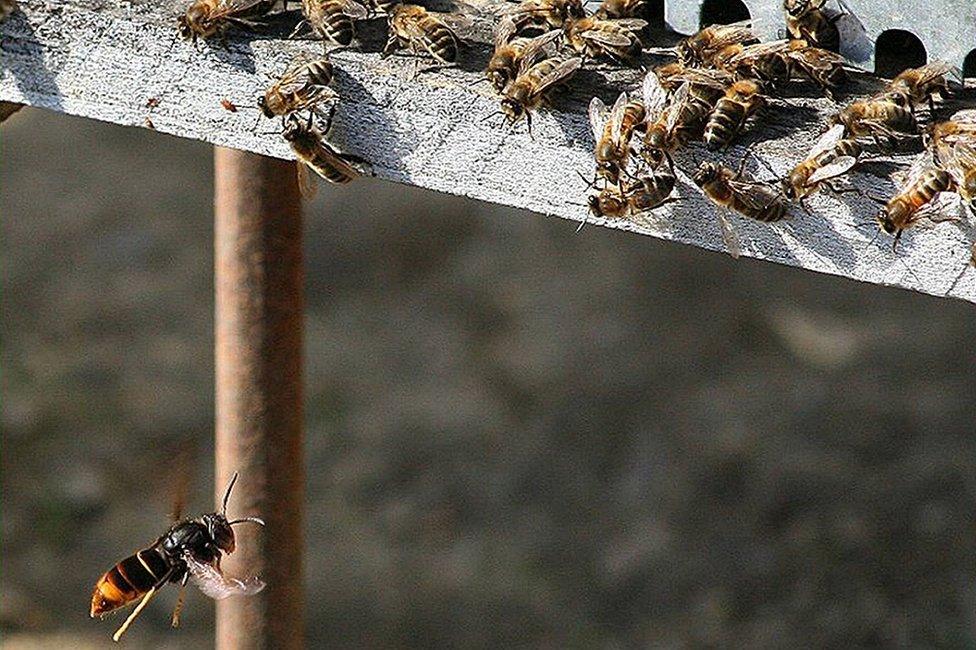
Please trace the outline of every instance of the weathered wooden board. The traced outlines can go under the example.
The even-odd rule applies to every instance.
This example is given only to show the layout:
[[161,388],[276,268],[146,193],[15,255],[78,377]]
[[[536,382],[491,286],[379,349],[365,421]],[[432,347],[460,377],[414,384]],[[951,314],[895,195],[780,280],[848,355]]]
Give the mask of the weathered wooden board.
[[[292,15],[275,20],[269,35],[231,34],[227,42],[194,46],[176,38],[173,6],[153,0],[49,2],[29,0],[2,25],[2,70],[0,99],[141,128],[150,122],[157,131],[280,157],[292,157],[278,133],[281,124],[261,118],[253,103],[270,76],[278,74],[297,51],[320,49],[318,41],[284,41],[297,19]],[[478,82],[487,54],[488,20],[480,22],[458,68],[414,74],[415,61],[407,57],[379,58],[386,31],[381,20],[362,25],[358,47],[332,54],[338,69],[336,86],[342,97],[332,137],[338,146],[370,160],[378,177],[578,221],[584,217],[586,187],[577,174],[592,175],[592,142],[584,110],[593,93],[610,102],[619,90],[638,85],[639,71],[585,70],[574,87],[551,111],[537,115],[531,138],[523,128],[501,128],[499,117],[485,119],[499,106],[490,86]],[[734,217],[744,255],[821,272],[976,302],[976,269],[969,266],[971,230],[968,223],[946,223],[907,232],[896,256],[871,222],[877,206],[855,193],[842,198],[821,195],[812,199],[813,217],[797,209],[791,220],[772,226]],[[836,105],[811,93],[782,100],[744,140],[772,169],[750,166],[760,178],[783,174],[814,141]],[[620,221],[599,224],[717,250],[724,250],[714,210],[682,172],[679,177],[680,202],[639,223]],[[863,190],[882,196],[893,190],[891,161],[877,160],[851,181]],[[712,154],[694,146],[676,160],[688,172]],[[744,151],[740,147],[718,157],[735,166]],[[235,113],[220,106],[223,98],[241,106]]]

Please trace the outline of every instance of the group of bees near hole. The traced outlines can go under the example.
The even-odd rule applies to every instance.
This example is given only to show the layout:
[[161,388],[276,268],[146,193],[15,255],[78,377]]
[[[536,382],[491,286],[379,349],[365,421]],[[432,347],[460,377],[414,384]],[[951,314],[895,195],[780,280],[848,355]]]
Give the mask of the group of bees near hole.
[[[674,152],[700,140],[711,150],[725,150],[768,109],[771,97],[793,80],[807,80],[833,100],[848,78],[849,63],[838,52],[840,40],[836,22],[846,8],[828,9],[826,0],[783,0],[788,39],[760,44],[747,22],[707,27],[679,42],[672,52],[676,60],[646,73],[639,98],[622,92],[609,110],[598,97],[591,101],[589,115],[595,141],[596,172],[587,205],[594,216],[611,219],[633,219],[675,199]],[[961,218],[962,207],[953,209],[953,196],[973,206],[976,135],[975,111],[961,111],[942,123],[934,120],[935,97],[948,98],[951,67],[940,61],[901,73],[878,94],[843,107],[810,153],[777,183],[758,182],[744,173],[745,156],[737,171],[716,162],[702,162],[690,176],[706,196],[719,206],[719,221],[729,253],[738,256],[738,240],[727,216],[727,210],[764,222],[777,222],[789,216],[791,200],[801,203],[818,190],[851,191],[836,183],[864,158],[920,142],[927,147],[903,179],[901,191],[884,203],[877,217],[882,230],[899,240],[903,231],[925,219]],[[484,72],[500,96],[500,111],[511,124],[525,118],[530,134],[532,115],[587,62],[593,60],[634,66],[645,45],[641,39],[648,0],[604,0],[593,14],[587,14],[581,0],[524,0],[502,3],[494,32],[494,48]],[[303,187],[310,191],[305,166],[332,183],[348,183],[362,173],[361,161],[336,149],[325,140],[339,96],[328,87],[334,70],[327,55],[297,57],[258,101],[264,115],[283,119],[283,134],[299,160]],[[462,41],[454,29],[471,21],[467,15],[436,12],[392,0],[312,0],[301,0],[303,23],[325,41],[343,47],[353,42],[355,20],[385,15],[389,23],[385,55],[404,47],[441,65],[455,64]],[[180,34],[191,39],[214,37],[230,24],[249,27],[275,7],[278,0],[196,0],[179,19]],[[915,108],[928,104],[928,127],[920,127]],[[313,123],[325,103],[330,105],[322,130]]]

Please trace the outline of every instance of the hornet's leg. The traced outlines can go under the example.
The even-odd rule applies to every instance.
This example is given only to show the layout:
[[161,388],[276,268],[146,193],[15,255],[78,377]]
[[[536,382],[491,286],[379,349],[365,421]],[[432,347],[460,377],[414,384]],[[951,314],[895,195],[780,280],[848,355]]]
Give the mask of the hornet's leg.
[[154,585],[146,594],[138,605],[115,633],[112,640],[118,642],[119,640],[131,624],[139,615],[156,593],[158,588]]
[[178,627],[180,622],[180,616],[184,601],[186,584],[189,578],[189,573],[186,573],[183,578],[180,584],[180,588],[176,604],[173,611],[171,622],[172,627]]

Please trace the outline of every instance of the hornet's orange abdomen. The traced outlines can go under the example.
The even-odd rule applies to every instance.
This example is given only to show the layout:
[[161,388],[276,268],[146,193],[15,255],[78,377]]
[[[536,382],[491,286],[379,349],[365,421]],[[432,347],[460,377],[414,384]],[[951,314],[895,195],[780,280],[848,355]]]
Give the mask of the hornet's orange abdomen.
[[123,560],[104,574],[97,582],[92,595],[90,616],[101,616],[129,604],[138,599],[155,586],[169,578],[172,571],[170,565],[163,556],[157,546],[153,545]]

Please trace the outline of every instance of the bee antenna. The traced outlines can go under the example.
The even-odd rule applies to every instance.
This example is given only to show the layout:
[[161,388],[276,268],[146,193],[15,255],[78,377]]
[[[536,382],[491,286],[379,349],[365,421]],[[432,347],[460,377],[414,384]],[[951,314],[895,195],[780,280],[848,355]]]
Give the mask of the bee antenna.
[[876,196],[869,192],[866,192],[862,194],[879,205],[885,205],[889,202],[886,199]]
[[497,115],[500,115],[504,113],[500,110],[497,110],[487,115],[479,121],[484,122],[485,122],[489,120]]
[[238,478],[238,472],[235,471],[228,485],[223,498],[221,514],[226,517],[227,507],[228,503],[231,492]]
[[247,517],[239,518],[227,523],[231,526],[243,523],[254,523],[259,525],[263,527],[266,525],[263,519],[256,517]]

